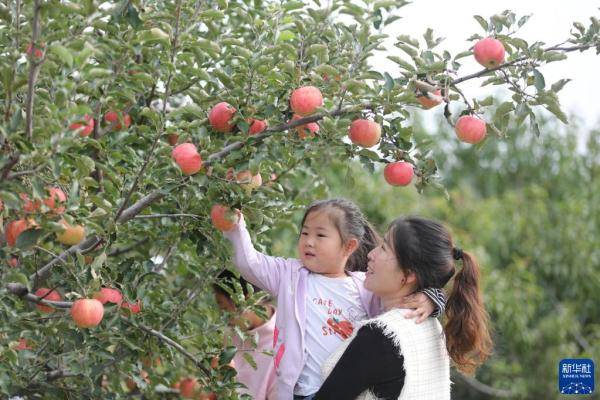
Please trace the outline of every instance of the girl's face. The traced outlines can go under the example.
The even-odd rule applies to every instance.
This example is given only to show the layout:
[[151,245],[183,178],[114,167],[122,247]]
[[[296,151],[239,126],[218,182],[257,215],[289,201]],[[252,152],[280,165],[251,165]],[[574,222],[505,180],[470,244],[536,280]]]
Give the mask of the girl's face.
[[326,210],[317,210],[309,213],[303,225],[298,243],[298,251],[299,257],[305,267],[312,272],[317,273],[331,277],[339,277],[345,275],[345,266],[349,257],[356,248],[358,244],[357,239],[350,239],[346,244],[342,243],[342,239],[339,232],[331,220]]
[[386,234],[382,243],[368,254],[368,266],[364,283],[364,287],[380,297],[398,294],[408,289],[407,284],[411,284],[415,282],[415,278],[414,274],[405,274],[398,264],[391,241],[391,233],[389,230]]

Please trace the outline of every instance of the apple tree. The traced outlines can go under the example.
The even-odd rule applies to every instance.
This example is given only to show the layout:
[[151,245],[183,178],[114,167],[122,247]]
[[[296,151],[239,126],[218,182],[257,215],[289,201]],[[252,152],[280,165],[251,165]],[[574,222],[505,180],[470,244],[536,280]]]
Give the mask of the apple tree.
[[[435,157],[426,142],[414,140],[410,115],[443,106],[445,120],[455,127],[457,139],[476,147],[503,139],[509,126],[529,123],[531,134],[540,135],[535,113],[543,108],[567,123],[556,93],[569,81],[545,82],[542,66],[565,59],[571,51],[600,50],[600,24],[595,17],[586,25],[576,22],[561,44],[530,43],[517,33],[527,19],[507,10],[488,19],[476,16],[481,29],[470,38],[475,46],[455,55],[441,49],[443,42],[428,28],[420,38],[399,35],[388,58],[398,66],[396,73],[378,72],[372,64],[373,53],[383,49],[387,28],[400,18],[405,1],[229,1],[107,1],[9,0],[0,4],[0,150],[1,292],[0,315],[0,394],[38,398],[120,398],[128,393],[153,398],[188,396],[199,398],[234,397],[236,371],[228,365],[235,351],[222,337],[243,332],[230,332],[213,302],[211,287],[218,272],[231,266],[228,247],[218,229],[227,229],[230,208],[242,209],[254,234],[268,233],[274,225],[288,223],[290,214],[304,205],[297,195],[310,193],[313,187],[293,187],[293,177],[302,174],[319,178],[320,161],[326,159],[359,160],[370,173],[382,173],[391,185],[439,186]],[[491,97],[467,99],[460,86],[469,79],[506,87],[513,95],[496,108]],[[473,56],[483,67],[468,74],[462,64]],[[256,309],[260,294],[245,300],[237,293],[236,302]]]

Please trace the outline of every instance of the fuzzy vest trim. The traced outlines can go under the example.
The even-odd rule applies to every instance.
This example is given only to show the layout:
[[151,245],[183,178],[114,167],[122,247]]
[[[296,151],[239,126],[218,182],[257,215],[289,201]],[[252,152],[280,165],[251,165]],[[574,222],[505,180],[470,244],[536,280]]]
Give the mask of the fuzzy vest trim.
[[[404,357],[405,378],[403,388],[397,400],[449,400],[451,388],[449,357],[446,348],[441,325],[437,319],[429,318],[420,324],[416,324],[413,319],[407,319],[403,316],[410,310],[400,309],[393,309],[373,319],[364,321],[364,323],[372,323],[379,327],[388,338],[392,339],[399,354]],[[322,367],[323,376],[328,376],[350,342],[356,336],[357,328],[351,337],[342,344],[325,362]],[[377,400],[376,396],[371,391],[366,391],[357,397],[357,400]]]

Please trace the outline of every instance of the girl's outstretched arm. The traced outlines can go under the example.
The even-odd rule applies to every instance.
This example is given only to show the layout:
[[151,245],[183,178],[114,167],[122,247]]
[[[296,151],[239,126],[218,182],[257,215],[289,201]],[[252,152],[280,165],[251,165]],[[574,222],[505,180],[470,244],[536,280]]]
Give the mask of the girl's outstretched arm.
[[256,250],[253,245],[242,214],[240,214],[239,220],[233,229],[224,232],[224,235],[232,242],[234,254],[233,261],[236,267],[244,278],[255,285],[275,296],[277,296],[281,280],[284,273],[285,269],[293,265],[293,260],[288,259],[281,257],[275,257],[264,254]]

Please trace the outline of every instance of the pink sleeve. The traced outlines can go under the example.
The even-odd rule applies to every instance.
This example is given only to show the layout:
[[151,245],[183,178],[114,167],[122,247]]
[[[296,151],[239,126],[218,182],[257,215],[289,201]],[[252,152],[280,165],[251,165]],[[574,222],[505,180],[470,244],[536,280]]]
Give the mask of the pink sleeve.
[[234,229],[224,232],[225,236],[232,242],[234,253],[233,261],[243,277],[250,282],[277,297],[280,284],[286,268],[292,268],[293,261],[280,257],[273,257],[262,253],[256,250],[253,245],[242,215],[239,222]]

